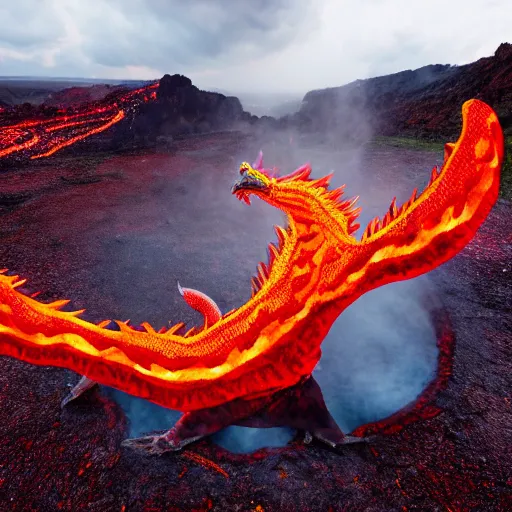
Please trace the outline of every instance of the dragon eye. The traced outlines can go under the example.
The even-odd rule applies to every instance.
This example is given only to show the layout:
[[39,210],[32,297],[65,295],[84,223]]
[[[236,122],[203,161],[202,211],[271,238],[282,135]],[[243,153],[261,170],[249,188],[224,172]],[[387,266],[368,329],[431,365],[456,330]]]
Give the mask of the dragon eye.
[[240,169],[239,170],[241,175],[250,170],[250,169],[249,165],[245,162],[240,165]]

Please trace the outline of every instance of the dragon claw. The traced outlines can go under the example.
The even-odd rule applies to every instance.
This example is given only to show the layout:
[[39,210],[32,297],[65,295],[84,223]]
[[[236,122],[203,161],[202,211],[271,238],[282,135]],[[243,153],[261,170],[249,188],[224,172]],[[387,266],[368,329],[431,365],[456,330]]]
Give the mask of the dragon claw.
[[125,447],[137,450],[141,450],[151,455],[161,455],[170,451],[175,451],[179,449],[166,439],[165,435],[151,435],[125,440],[120,444]]
[[312,443],[313,439],[316,439],[329,446],[334,449],[339,448],[345,445],[352,444],[359,444],[368,443],[376,436],[368,437],[362,437],[346,435],[340,438],[335,439],[330,439],[326,436],[318,432],[314,432],[306,431],[303,440],[304,444],[308,445]]
[[367,437],[362,437],[346,435],[343,439],[337,446],[345,445],[350,444],[358,444],[369,443],[371,438]]
[[96,382],[84,376],[81,379],[72,389],[61,402],[61,410],[70,402],[74,400],[80,396],[84,393],[89,389],[93,387],[97,384]]
[[181,450],[185,446],[203,437],[204,436],[198,436],[180,440],[177,440],[177,432],[175,428],[173,428],[167,432],[125,440],[120,444],[125,447],[137,450],[141,450],[150,455],[162,455],[167,452],[173,452]]

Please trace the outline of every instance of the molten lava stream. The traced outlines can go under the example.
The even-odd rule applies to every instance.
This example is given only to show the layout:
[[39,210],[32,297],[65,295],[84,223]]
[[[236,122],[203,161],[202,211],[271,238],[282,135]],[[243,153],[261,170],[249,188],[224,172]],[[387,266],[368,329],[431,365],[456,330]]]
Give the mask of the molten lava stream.
[[90,136],[101,132],[109,128],[118,122],[126,116],[123,110],[120,110],[111,120],[104,124],[100,126],[82,133],[62,142],[55,144],[52,148],[45,152],[31,156],[31,159],[35,159],[49,156],[53,154],[63,148],[71,145]]
[[[142,103],[156,99],[156,91],[152,90],[157,88],[160,83],[156,82],[145,87],[105,100],[101,103],[83,105],[82,112],[66,115],[59,115],[49,119],[31,119],[11,124],[4,124],[0,114],[0,158],[19,154],[35,159],[51,156],[58,151],[91,136],[105,131],[126,117],[127,112]],[[58,114],[65,113],[61,109]],[[5,108],[1,113],[5,115]]]

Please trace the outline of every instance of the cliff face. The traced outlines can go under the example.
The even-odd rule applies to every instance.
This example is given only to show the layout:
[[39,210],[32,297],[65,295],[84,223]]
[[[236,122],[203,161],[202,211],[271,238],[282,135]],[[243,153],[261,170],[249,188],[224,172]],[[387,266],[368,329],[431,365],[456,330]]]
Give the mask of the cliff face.
[[[244,111],[238,98],[212,92],[201,91],[193,85],[190,79],[181,75],[164,75],[158,83],[147,83],[138,88],[124,86],[97,85],[90,87],[73,87],[64,89],[48,98],[41,104],[24,103],[0,109],[0,130],[5,127],[6,135],[0,144],[1,165],[9,165],[12,160],[20,161],[36,154],[44,155],[60,144],[65,148],[80,142],[76,147],[78,151],[97,150],[114,151],[159,146],[168,148],[176,137],[235,129],[246,123],[254,124],[257,118]],[[113,119],[120,117],[105,129],[101,129],[101,124]],[[47,130],[48,123],[52,123],[52,130]],[[51,136],[57,130],[58,137]]]
[[234,128],[238,122],[250,119],[250,114],[244,112],[240,101],[235,97],[228,97],[222,94],[203,91],[194,86],[189,78],[181,75],[171,75],[166,74],[162,78],[156,91],[156,98],[137,107],[136,113],[129,122],[116,125],[112,134],[115,146],[121,146],[127,143],[139,145],[167,144],[177,137],[225,130]]
[[460,107],[464,101],[475,97],[484,101],[495,109],[506,133],[512,133],[512,44],[505,43],[500,45],[494,55],[463,66],[433,65],[385,76],[352,82],[345,86],[308,92],[305,96],[300,110],[296,115],[288,117],[288,121],[298,125],[305,131],[329,132],[350,139],[363,139],[373,135],[390,135],[437,139],[456,135],[460,128]]
[[[29,151],[15,150],[7,159],[23,159],[37,150],[41,153],[55,146],[55,140],[51,141],[44,124],[59,116],[70,116],[84,120],[72,127],[67,125],[58,127],[59,140],[65,141],[97,127],[103,111],[112,116],[122,108],[125,117],[108,129],[86,138],[79,136],[78,150],[101,149],[109,151],[159,146],[168,147],[176,137],[227,130],[240,129],[264,133],[279,129],[290,129],[310,135],[318,134],[338,145],[344,142],[363,142],[375,135],[400,136],[438,140],[447,140],[458,136],[461,122],[460,106],[468,99],[480,98],[496,110],[506,135],[512,135],[512,45],[504,42],[492,56],[464,66],[433,65],[375,78],[356,81],[344,86],[307,92],[298,113],[276,119],[268,116],[257,117],[245,112],[238,98],[199,90],[187,77],[180,75],[164,75],[157,86],[148,84],[136,89],[134,85],[100,85],[68,88],[54,93],[41,104],[25,103],[3,106],[0,96],[0,129],[28,120],[36,122],[25,126],[23,132],[6,134],[0,150],[38,138],[39,146],[28,144]],[[33,89],[26,89],[27,96],[15,91],[19,101],[31,97]]]
[[164,136],[170,136],[200,133],[228,128],[244,117],[244,112],[240,101],[234,97],[227,97],[222,94],[203,91],[194,86],[189,78],[181,75],[166,75],[161,79],[156,95],[156,101],[141,106],[132,126],[135,132],[142,129],[146,133]]

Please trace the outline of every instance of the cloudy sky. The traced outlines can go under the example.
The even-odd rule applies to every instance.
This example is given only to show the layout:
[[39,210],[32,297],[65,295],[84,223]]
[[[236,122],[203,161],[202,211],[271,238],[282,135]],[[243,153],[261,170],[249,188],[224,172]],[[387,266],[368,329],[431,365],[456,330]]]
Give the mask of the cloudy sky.
[[188,75],[200,88],[214,87],[234,92],[288,92],[302,94],[312,89],[340,85],[356,79],[382,75],[434,63],[464,64],[492,54],[501,42],[512,42],[512,0],[168,0],[12,0],[0,2],[0,75],[151,79],[161,77],[164,73]]

